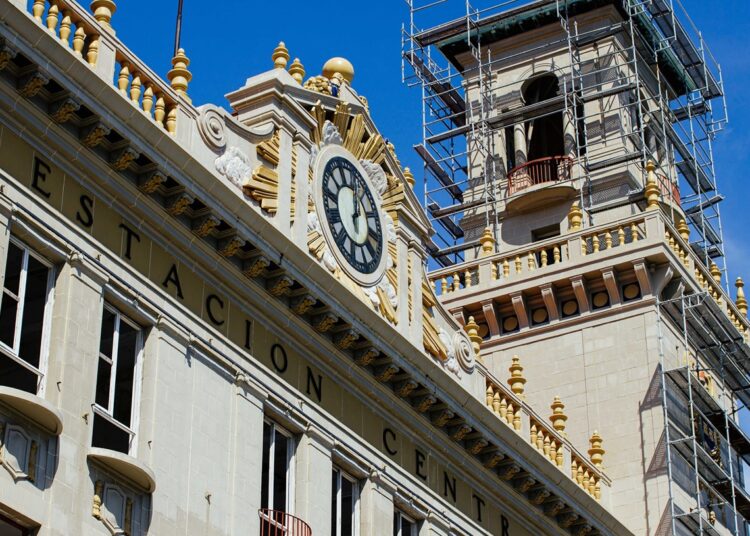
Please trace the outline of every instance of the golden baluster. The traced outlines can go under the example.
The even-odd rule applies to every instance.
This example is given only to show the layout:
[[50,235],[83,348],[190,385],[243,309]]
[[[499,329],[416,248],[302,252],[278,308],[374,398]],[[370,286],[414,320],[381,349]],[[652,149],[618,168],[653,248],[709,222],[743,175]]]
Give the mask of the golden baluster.
[[503,276],[504,278],[508,278],[510,274],[510,264],[507,258],[502,261],[502,266]]
[[492,409],[493,407],[494,394],[493,387],[491,383],[487,383],[486,396],[486,406]]
[[536,446],[537,440],[537,427],[536,423],[532,421],[530,428],[530,443],[535,446]]
[[515,430],[516,431],[520,431],[522,430],[522,426],[521,413],[520,407],[516,407],[515,410],[513,417],[513,426]]
[[550,444],[549,452],[549,456],[548,456],[550,460],[556,463],[557,453],[558,446],[557,441],[551,441]]
[[527,257],[527,262],[528,268],[531,272],[535,269],[536,265],[535,259],[533,254],[530,250]]
[[508,410],[508,406],[506,398],[500,395],[499,390],[496,394],[496,397],[499,399],[498,410],[497,412],[503,420],[508,421],[507,416]]
[[59,7],[56,1],[53,0],[50,4],[46,20],[47,28],[51,33],[55,34],[59,18]]
[[520,274],[522,271],[522,264],[520,256],[517,255],[515,261],[515,269],[517,274]]
[[502,405],[502,397],[499,390],[495,390],[492,401],[492,406],[493,412],[497,415],[501,415]]
[[596,480],[594,496],[596,500],[600,500],[601,498],[601,493],[600,480],[598,477]]
[[624,245],[625,241],[625,231],[623,227],[624,226],[620,226],[617,231],[618,237],[618,246],[620,246]]
[[581,252],[582,256],[586,256],[588,254],[587,239],[586,237],[581,237]]
[[454,273],[453,276],[453,291],[458,291],[460,288],[460,279],[458,273]]
[[120,72],[118,78],[118,88],[121,94],[125,96],[127,95],[127,88],[129,84],[130,80],[130,71],[128,63],[124,60],[121,64]]
[[447,278],[442,276],[441,281],[441,294],[447,294],[448,292],[448,285]]
[[550,447],[551,441],[549,435],[545,433],[544,435],[543,450],[544,453],[546,458],[550,459]]
[[513,424],[514,410],[514,408],[512,402],[509,402],[505,401],[507,402],[507,406],[505,415],[505,419],[508,424],[511,425]]
[[557,450],[556,456],[555,459],[556,465],[559,467],[563,467],[564,461],[564,457],[563,450],[561,446],[559,446]]
[[33,16],[41,25],[42,21],[42,16],[44,12],[46,3],[45,0],[35,0],[32,9]]
[[592,245],[593,253],[596,253],[600,251],[600,242],[598,234],[594,234],[592,238]]
[[587,491],[588,491],[590,495],[594,496],[595,494],[596,484],[597,478],[592,474],[590,477]]
[[537,434],[536,442],[535,447],[536,445],[537,450],[542,451],[544,450],[544,444],[545,440],[544,437],[545,435],[542,429],[538,429]]
[[561,251],[560,247],[556,245],[553,249],[553,257],[554,263],[559,263],[561,260]]
[[74,34],[73,41],[73,50],[76,55],[82,57],[83,50],[86,37],[85,30],[81,22],[78,22],[76,26],[76,30]]
[[112,0],[92,0],[90,7],[97,21],[104,27],[111,28],[111,20],[113,15],[116,10],[116,3]]
[[631,226],[631,242],[636,243],[639,239],[639,234],[638,229],[636,223],[632,223]]
[[576,480],[578,484],[582,486],[584,481],[584,473],[585,471],[583,466],[579,464],[577,471]]
[[177,108],[176,103],[170,107],[167,114],[166,123],[166,131],[172,135],[176,133]]
[[133,103],[137,105],[139,102],[141,94],[142,83],[141,81],[140,74],[136,72],[133,76],[130,88],[130,98]]
[[151,116],[151,113],[154,102],[154,93],[152,84],[147,84],[146,88],[143,95],[142,106],[143,111],[146,115]]
[[498,267],[496,262],[492,262],[491,265],[491,279],[493,280],[497,280],[498,278]]
[[66,44],[66,46],[69,46],[69,38],[71,34],[71,28],[72,24],[70,12],[69,10],[64,10],[60,25],[59,36],[60,40]]
[[541,266],[545,268],[548,264],[548,255],[546,250],[542,250],[540,255],[541,257]]
[[610,249],[612,248],[613,244],[613,236],[611,231],[605,231],[605,249],[609,250]]
[[95,34],[92,35],[88,46],[87,55],[87,61],[90,66],[94,67],[98,64],[99,44],[99,35]]
[[571,462],[571,478],[574,480],[578,479],[577,478],[577,462],[574,458]]
[[162,93],[158,93],[155,106],[154,119],[158,124],[163,126],[165,115],[165,101]]
[[472,283],[472,277],[470,269],[466,269],[464,275],[464,284],[465,288],[470,288]]

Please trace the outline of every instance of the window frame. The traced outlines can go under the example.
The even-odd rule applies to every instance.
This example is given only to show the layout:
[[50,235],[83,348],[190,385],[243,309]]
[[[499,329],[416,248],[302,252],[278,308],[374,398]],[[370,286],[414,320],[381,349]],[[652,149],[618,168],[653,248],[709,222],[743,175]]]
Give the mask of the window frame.
[[[56,272],[54,264],[37,253],[30,247],[11,235],[7,246],[13,245],[22,251],[22,259],[21,272],[19,276],[18,293],[14,294],[5,288],[5,271],[3,275],[3,282],[0,291],[0,312],[2,308],[2,302],[6,293],[18,303],[14,325],[13,346],[11,347],[0,340],[0,351],[3,355],[37,376],[37,383],[36,396],[43,396],[45,392],[49,355],[50,326],[54,301],[54,291]],[[48,269],[46,294],[44,310],[42,317],[42,332],[40,344],[39,363],[39,369],[19,356],[23,322],[23,317],[25,306],[28,266],[30,256]],[[7,272],[7,249],[6,251],[5,268]]]
[[[280,511],[291,514],[294,506],[295,478],[294,470],[295,464],[295,438],[293,434],[273,420],[265,417],[262,424],[271,426],[271,441],[269,445],[268,460],[268,470],[267,495],[269,504],[266,506],[261,505],[261,508],[268,508],[269,510]],[[273,479],[272,475],[275,462],[275,451],[276,433],[286,437],[288,441],[286,457],[287,461],[286,478],[286,504],[281,508],[274,504],[273,491]],[[261,475],[261,486],[263,485]]]
[[336,474],[336,488],[332,490],[336,498],[336,526],[332,528],[337,536],[342,536],[341,531],[341,524],[343,511],[342,508],[342,482],[345,478],[352,486],[352,501],[353,505],[352,520],[352,536],[359,536],[360,514],[360,481],[349,473],[338,466],[334,465],[331,471]]
[[[102,359],[110,365],[110,377],[108,395],[107,408],[100,405],[96,400],[96,390],[98,386],[98,377],[94,387],[95,391],[93,398],[92,408],[95,414],[129,435],[128,454],[134,457],[137,453],[137,444],[135,440],[139,423],[139,410],[140,406],[142,366],[144,347],[144,328],[124,314],[116,307],[104,301],[101,315],[103,323],[104,315],[107,310],[115,315],[115,323],[113,331],[112,354],[111,358],[102,354],[101,349],[101,328],[100,333],[97,363],[97,370]],[[115,391],[119,350],[119,339],[120,325],[123,321],[137,331],[136,342],[136,354],[134,360],[130,426],[125,425],[114,417]]]
[[[418,536],[419,530],[419,526],[418,521],[414,518],[406,514],[401,510],[397,508],[394,512],[394,516],[398,518],[397,528],[397,532],[392,536]],[[402,519],[404,519],[408,522],[412,524],[411,534],[404,534],[402,530]]]

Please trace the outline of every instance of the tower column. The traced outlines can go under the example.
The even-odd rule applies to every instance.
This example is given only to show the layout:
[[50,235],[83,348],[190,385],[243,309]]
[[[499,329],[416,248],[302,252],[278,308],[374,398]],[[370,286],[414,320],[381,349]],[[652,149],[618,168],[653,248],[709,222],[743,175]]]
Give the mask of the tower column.
[[515,165],[516,167],[527,162],[527,150],[526,129],[524,123],[520,123],[513,126],[514,135]]

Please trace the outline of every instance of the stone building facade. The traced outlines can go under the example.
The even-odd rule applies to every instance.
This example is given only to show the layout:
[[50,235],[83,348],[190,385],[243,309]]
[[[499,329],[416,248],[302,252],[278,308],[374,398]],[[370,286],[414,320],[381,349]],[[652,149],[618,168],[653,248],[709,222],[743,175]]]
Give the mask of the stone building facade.
[[[179,50],[165,82],[116,38],[113,0],[94,0],[89,11],[73,1],[0,1],[0,261],[3,291],[0,312],[0,532],[5,535],[144,534],[445,535],[629,534],[628,516],[618,514],[606,457],[616,440],[590,433],[582,399],[568,407],[546,399],[552,388],[537,377],[536,364],[512,362],[504,369],[481,348],[477,325],[460,321],[440,303],[425,273],[429,224],[411,188],[413,180],[371,120],[366,103],[352,88],[353,68],[343,59],[330,60],[319,76],[308,77],[282,44],[273,52],[274,68],[251,78],[228,96],[231,110],[212,105],[194,106],[189,97],[189,59]],[[649,229],[662,224],[656,211],[637,223]]]

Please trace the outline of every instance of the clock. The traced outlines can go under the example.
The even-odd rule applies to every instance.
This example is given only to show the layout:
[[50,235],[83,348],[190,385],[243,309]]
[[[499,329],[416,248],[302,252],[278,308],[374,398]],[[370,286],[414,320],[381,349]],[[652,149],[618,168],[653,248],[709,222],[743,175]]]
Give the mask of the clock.
[[316,206],[324,236],[340,266],[354,279],[364,286],[372,286],[380,280],[385,270],[386,261],[384,232],[385,226],[384,218],[377,195],[370,182],[366,172],[353,156],[341,146],[331,145],[321,150],[317,157],[315,189]]

